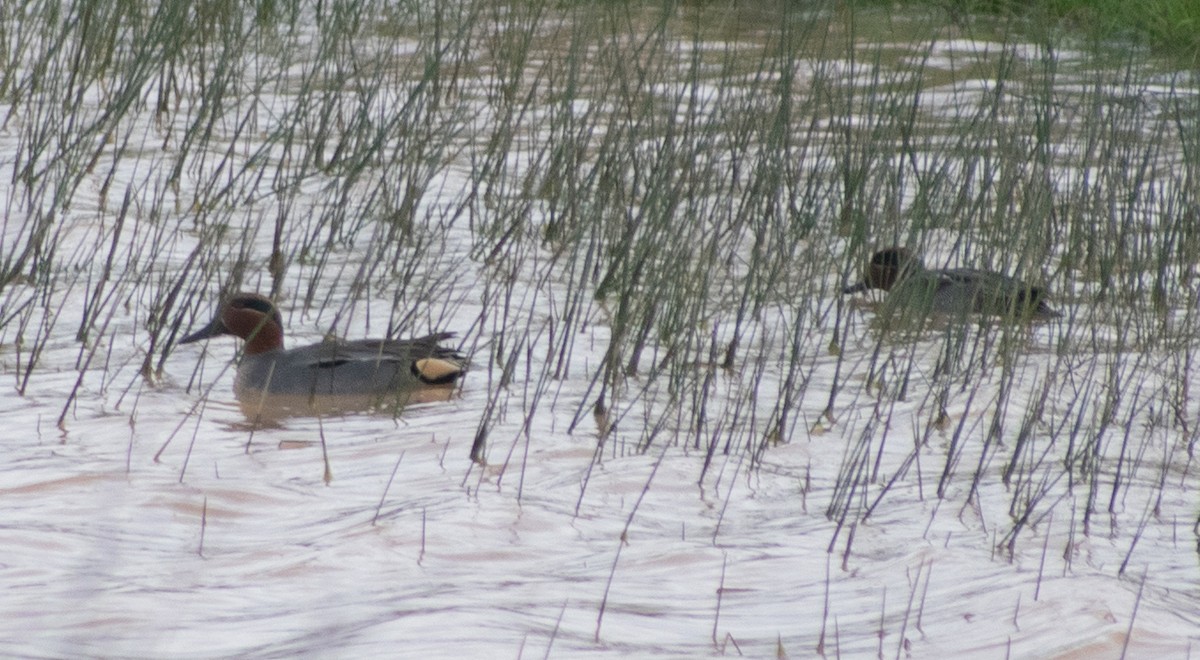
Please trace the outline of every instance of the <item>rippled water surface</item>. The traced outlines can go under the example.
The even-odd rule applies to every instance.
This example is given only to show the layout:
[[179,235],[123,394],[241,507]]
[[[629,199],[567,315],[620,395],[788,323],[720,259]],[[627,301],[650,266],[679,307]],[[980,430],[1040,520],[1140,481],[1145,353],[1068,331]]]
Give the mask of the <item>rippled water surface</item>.
[[[1200,648],[1196,465],[1195,270],[1167,249],[1168,297],[1137,312],[1071,260],[1070,235],[1049,236],[1054,269],[1016,263],[991,244],[973,262],[1049,276],[1062,318],[1017,329],[986,322],[881,341],[871,304],[838,295],[867,250],[836,224],[845,162],[837,136],[884,113],[865,101],[846,117],[813,100],[821,89],[900,88],[922,137],[907,153],[914,169],[977,180],[959,127],[1000,112],[999,125],[1021,125],[1034,98],[993,108],[992,57],[1039,72],[1058,62],[1053,181],[1065,198],[1123,154],[1096,152],[1082,121],[1095,106],[1131,117],[1105,126],[1132,134],[1129,168],[1145,178],[1145,199],[1114,198],[1093,229],[1097,241],[1188,244],[1189,235],[1154,228],[1188,212],[1186,137],[1197,118],[1193,80],[1146,67],[1102,75],[1077,53],[950,34],[912,44],[863,39],[835,56],[802,49],[792,67],[796,155],[778,188],[753,189],[740,178],[771,167],[739,158],[740,120],[784,75],[754,76],[775,39],[760,17],[744,32],[696,36],[683,27],[619,55],[648,67],[638,97],[705,136],[689,159],[577,181],[578,163],[602,162],[609,150],[656,154],[673,136],[658,125],[630,139],[624,99],[598,88],[619,59],[608,52],[654,22],[576,53],[579,15],[542,18],[530,56],[510,69],[497,35],[524,28],[518,12],[477,17],[469,43],[424,24],[380,27],[356,44],[322,40],[330,19],[309,8],[299,30],[253,42],[233,74],[192,58],[142,78],[130,67],[73,84],[67,47],[43,84],[31,67],[55,40],[35,37],[0,111],[5,280],[0,291],[0,402],[5,458],[0,464],[0,652],[6,656],[691,657],[704,655],[886,657],[1187,657]],[[358,414],[254,424],[232,396],[234,340],[174,347],[178,333],[207,321],[222,287],[277,292],[293,346],[333,333],[353,337],[451,330],[473,366],[450,400],[414,404],[398,415]],[[605,281],[604,272],[667,272],[676,262],[661,255],[640,270],[626,234],[588,231],[613,214],[587,208],[650,208],[652,184],[622,200],[620,191],[659,172],[727,172],[728,188],[683,189],[678,217],[792,192],[791,223],[816,222],[811,234],[749,237],[733,224],[671,225],[656,242],[695,248],[715,278],[697,283],[705,320],[674,326],[673,291]],[[856,210],[901,225],[930,189],[863,161],[866,184],[896,205]],[[962,261],[961,227],[931,224],[923,241],[931,266]],[[655,299],[658,311],[624,327],[626,301]],[[771,282],[756,267],[759,251],[787,253]],[[460,67],[426,68],[423,57],[462,48]],[[383,53],[381,74],[360,71],[364,52]],[[644,354],[630,357],[628,341],[644,327]],[[1102,227],[1112,225],[1147,227],[1113,239]],[[733,336],[740,342],[730,369],[719,365]],[[37,25],[31,16],[3,15],[9,26]],[[485,461],[470,460],[477,439],[485,439]],[[983,135],[979,144],[1003,145],[1007,135]],[[764,304],[738,306],[751,288]],[[221,80],[238,90],[216,103]],[[1004,181],[1019,196],[1035,183]]]

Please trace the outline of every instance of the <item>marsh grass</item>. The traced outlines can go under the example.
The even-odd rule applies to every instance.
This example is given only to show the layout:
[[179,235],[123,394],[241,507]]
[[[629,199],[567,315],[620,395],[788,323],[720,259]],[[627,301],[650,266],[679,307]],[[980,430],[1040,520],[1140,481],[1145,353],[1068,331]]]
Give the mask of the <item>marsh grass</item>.
[[[962,512],[980,506],[981,493],[1006,499],[1008,520],[993,529],[1008,556],[1037,528],[1076,535],[1115,534],[1131,553],[1170,489],[1192,481],[1200,411],[1194,390],[1200,215],[1195,173],[1200,136],[1196,81],[1129,50],[1120,61],[1064,41],[1034,43],[1001,31],[961,46],[957,29],[931,15],[907,20],[902,43],[871,29],[886,13],[832,7],[804,12],[785,2],[768,15],[720,5],[497,3],[316,3],[282,0],[249,7],[227,3],[78,3],[58,11],[38,4],[0,9],[0,112],[16,149],[4,157],[0,338],[13,391],[24,396],[52,353],[73,352],[76,379],[64,396],[60,426],[76,425],[73,404],[82,394],[103,396],[134,420],[142,387],[172,387],[165,362],[182,330],[208,318],[220,296],[242,288],[269,293],[284,302],[286,325],[314,334],[458,332],[474,363],[466,387],[483,393],[471,459],[517,471],[555,432],[595,438],[595,462],[676,448],[703,457],[695,478],[705,484],[720,456],[739,456],[739,473],[761,468],[773,447],[813,437],[844,457],[820,505],[840,530],[829,546],[852,556],[853,529],[890,500],[947,500]],[[894,243],[921,251],[929,265],[990,267],[1050,288],[1062,319],[1032,326],[984,319],[902,335],[871,324],[872,311],[839,295],[872,250]],[[903,626],[921,627],[916,591],[930,566],[907,595]],[[202,360],[186,386],[194,397],[214,381]],[[619,540],[609,580],[618,574]]]

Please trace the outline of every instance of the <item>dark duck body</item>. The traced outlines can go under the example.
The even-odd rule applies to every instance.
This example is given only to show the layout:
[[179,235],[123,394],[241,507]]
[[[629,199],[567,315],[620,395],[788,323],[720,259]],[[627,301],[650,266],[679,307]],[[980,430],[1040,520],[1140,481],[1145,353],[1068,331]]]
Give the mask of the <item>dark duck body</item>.
[[972,268],[926,269],[920,259],[905,248],[891,247],[877,251],[870,259],[859,282],[844,288],[843,293],[850,294],[878,288],[888,293],[884,306],[886,313],[924,317],[929,315],[956,316],[975,314],[1018,319],[1046,319],[1061,316],[1048,305],[1046,290],[997,272]]

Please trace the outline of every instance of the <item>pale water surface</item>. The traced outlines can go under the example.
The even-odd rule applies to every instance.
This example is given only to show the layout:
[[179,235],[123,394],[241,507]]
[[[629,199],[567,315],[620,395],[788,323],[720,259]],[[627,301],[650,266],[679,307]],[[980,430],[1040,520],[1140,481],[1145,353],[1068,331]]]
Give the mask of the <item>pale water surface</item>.
[[[1200,573],[1197,549],[1198,485],[1193,461],[1200,375],[1179,357],[1195,349],[1195,330],[1179,329],[1178,350],[1121,345],[1120,322],[1091,305],[1092,283],[1064,276],[1054,282],[1064,319],[1025,330],[971,329],[1017,346],[965,359],[970,365],[948,380],[938,370],[948,335],[936,329],[911,342],[879,343],[869,307],[838,299],[844,273],[830,270],[800,308],[782,297],[748,322],[737,367],[729,372],[696,360],[696,374],[708,374],[702,425],[652,373],[653,354],[605,420],[593,420],[594,380],[609,343],[613,301],[580,303],[567,370],[546,379],[551,341],[572,290],[544,273],[537,251],[516,262],[514,292],[504,299],[478,228],[519,195],[463,201],[485,165],[510,167],[513,180],[530,168],[553,108],[533,104],[502,164],[482,162],[483,147],[506,119],[493,101],[506,72],[479,61],[456,80],[466,100],[447,125],[421,128],[454,133],[452,146],[433,163],[403,249],[383,248],[385,229],[351,232],[366,211],[355,192],[383,190],[364,183],[330,183],[343,173],[294,174],[301,157],[270,139],[313,65],[301,47],[285,56],[245,54],[246,69],[263,68],[264,84],[212,124],[213,136],[169,176],[204,98],[186,94],[166,116],[153,112],[160,79],[146,80],[98,161],[56,213],[56,254],[44,273],[11,280],[0,291],[0,417],[5,425],[0,477],[0,651],[4,656],[691,657],[707,655],[889,657],[1188,657],[1200,646]],[[189,254],[206,240],[247,261],[245,288],[267,291],[274,222],[283,213],[301,226],[284,236],[290,260],[280,297],[293,343],[316,341],[330,328],[351,337],[442,328],[457,331],[474,364],[456,398],[410,406],[402,415],[299,418],[255,429],[231,394],[233,340],[172,349],[158,379],[140,376],[156,308],[175,281],[206,297],[181,299],[165,320],[185,328],[205,321],[235,258],[189,265]],[[963,60],[1006,49],[985,40],[949,39],[935,44],[895,44],[896,67],[923,60],[926,90],[918,103],[930,128],[971,116],[991,89]],[[0,138],[6,260],[30,237],[21,224],[53,199],[16,174],[43,115],[9,104]],[[781,440],[755,459],[744,445],[768,434],[768,418],[784,390],[795,323],[804,324],[801,390]],[[345,94],[384,124],[424,69],[414,67],[394,72],[370,98]],[[754,94],[750,79],[708,76],[705,85],[661,80],[655,93],[713,98]],[[1073,483],[1061,466],[1070,436],[1110,458],[1096,482]],[[797,76],[832,75],[863,85],[882,62],[802,61]],[[1147,109],[1194,99],[1196,90],[1144,84],[1112,92]],[[1024,481],[1002,482],[1024,420],[1036,404],[1045,405],[1025,446]],[[411,265],[415,274],[403,298],[369,283],[379,272]],[[89,85],[76,116],[98,118],[112,103],[113,90]],[[497,344],[516,336],[530,340],[507,383]],[[1085,147],[1063,142],[1062,181],[1078,180]],[[425,51],[414,35],[380,37],[397,59]],[[952,227],[931,242],[930,263],[953,262]],[[832,230],[802,249],[840,255],[848,240]],[[397,179],[409,167],[368,164],[363,180]],[[576,115],[615,110],[583,93],[569,105]],[[211,209],[202,190],[225,185],[242,192]],[[704,43],[718,55],[760,48],[753,41]],[[486,467],[468,458],[480,427],[487,427]],[[980,450],[996,419],[1008,423],[989,455]],[[716,314],[708,334],[726,341],[732,322]],[[1044,51],[1009,47],[1018,63],[1038,63]],[[306,235],[315,247],[342,232],[350,240],[302,255]],[[704,470],[707,442],[733,443]],[[99,308],[85,342],[76,337],[87,312]],[[52,181],[67,164],[37,158]],[[664,46],[687,64],[692,42]],[[532,203],[527,213],[533,227],[551,221]],[[956,468],[937,493],[948,458],[957,451]],[[908,394],[900,399],[894,374],[909,374]],[[1013,501],[1035,501],[1026,525]],[[1115,405],[1114,426],[1098,424],[1107,403]],[[847,495],[845,476],[871,474]],[[831,417],[822,416],[835,384],[840,390]],[[1195,322],[1184,305],[1163,317]],[[1165,139],[1163,164],[1182,159]],[[384,148],[380,163],[404,157]],[[837,131],[842,119],[815,118]]]

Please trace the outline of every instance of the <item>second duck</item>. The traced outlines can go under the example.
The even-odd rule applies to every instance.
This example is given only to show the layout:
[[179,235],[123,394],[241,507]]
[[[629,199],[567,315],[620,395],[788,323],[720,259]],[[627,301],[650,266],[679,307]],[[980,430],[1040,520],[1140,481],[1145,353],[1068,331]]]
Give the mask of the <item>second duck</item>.
[[920,259],[905,247],[889,247],[875,252],[865,268],[862,280],[843,289],[845,295],[878,288],[889,293],[882,308],[887,315],[902,314],[911,318],[919,317],[976,314],[996,316],[1013,319],[1046,319],[1061,316],[1046,303],[1046,291],[997,272],[970,268],[926,269]]

